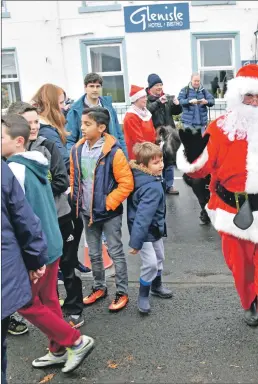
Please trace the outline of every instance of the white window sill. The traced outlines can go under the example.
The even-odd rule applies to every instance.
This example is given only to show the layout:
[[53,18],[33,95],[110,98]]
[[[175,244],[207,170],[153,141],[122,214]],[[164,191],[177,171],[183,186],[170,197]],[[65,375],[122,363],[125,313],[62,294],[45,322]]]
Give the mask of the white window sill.
[[78,11],[80,14],[85,13],[102,12],[119,11],[122,9],[122,5],[120,4],[109,4],[111,5],[89,6],[83,6],[78,8]]

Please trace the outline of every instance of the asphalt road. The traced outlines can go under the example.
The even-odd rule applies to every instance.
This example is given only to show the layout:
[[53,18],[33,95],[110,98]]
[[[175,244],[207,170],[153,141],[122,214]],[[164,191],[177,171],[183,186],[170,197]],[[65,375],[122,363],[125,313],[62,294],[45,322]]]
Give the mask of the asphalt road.
[[[152,313],[144,318],[138,313],[136,303],[137,298],[140,260],[138,256],[128,256],[130,302],[127,309],[117,314],[109,314],[108,305],[112,299],[115,291],[113,276],[108,278],[109,295],[104,301],[84,310],[86,322],[81,331],[95,338],[96,348],[80,368],[71,375],[66,376],[55,368],[40,370],[33,369],[30,361],[46,353],[47,340],[38,330],[30,326],[29,334],[18,337],[8,336],[8,375],[10,384],[25,384],[38,383],[45,377],[52,374],[50,383],[95,383],[99,384],[156,383],[160,384],[179,383],[258,383],[258,329],[251,329],[244,324],[238,297],[235,292],[232,278],[224,263],[220,250],[220,240],[213,228],[199,225],[198,221],[199,209],[198,202],[183,181],[179,179],[174,183],[180,191],[180,196],[169,196],[167,202],[167,215],[168,237],[165,241],[166,257],[164,279],[174,292],[174,298],[170,300],[152,298]],[[84,293],[88,292],[91,286],[91,277],[83,278]],[[128,233],[124,222],[124,238],[125,250],[128,250]],[[83,261],[83,241],[79,256]],[[112,275],[112,268],[106,275]]]

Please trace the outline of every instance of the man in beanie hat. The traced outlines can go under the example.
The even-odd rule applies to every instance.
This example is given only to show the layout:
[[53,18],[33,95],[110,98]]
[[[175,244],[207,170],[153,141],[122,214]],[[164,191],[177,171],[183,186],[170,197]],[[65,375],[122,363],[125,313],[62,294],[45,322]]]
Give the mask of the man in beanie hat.
[[130,160],[135,159],[135,156],[133,152],[133,147],[136,143],[149,142],[155,143],[156,138],[156,134],[155,129],[153,125],[152,118],[151,114],[146,107],[147,101],[147,96],[146,92],[144,88],[133,85],[132,84],[130,94],[130,98],[132,105],[128,110],[125,116],[124,121],[124,130],[125,140],[127,148],[128,154]]
[[222,242],[222,250],[225,260],[233,275],[236,287],[242,306],[245,310],[244,317],[246,323],[251,326],[258,326],[258,65],[252,64],[240,68],[236,77],[228,82],[228,90],[226,94],[227,104],[227,110],[226,114],[212,122],[203,136],[199,133],[195,133],[190,130],[180,130],[180,136],[182,144],[177,154],[177,164],[180,170],[195,178],[201,178],[211,174],[210,192],[211,196],[206,208],[212,223],[221,236]]
[[[150,74],[148,77],[148,87],[146,90],[148,96],[147,107],[151,113],[154,126],[156,130],[161,127],[169,126],[175,129],[175,124],[173,119],[173,115],[178,115],[182,112],[182,108],[179,104],[178,99],[174,96],[169,96],[164,94],[163,89],[163,83],[160,77],[156,74]],[[168,194],[177,195],[180,193],[173,188],[174,181],[174,165],[168,164],[167,165],[165,161],[163,174],[166,184],[166,191]]]

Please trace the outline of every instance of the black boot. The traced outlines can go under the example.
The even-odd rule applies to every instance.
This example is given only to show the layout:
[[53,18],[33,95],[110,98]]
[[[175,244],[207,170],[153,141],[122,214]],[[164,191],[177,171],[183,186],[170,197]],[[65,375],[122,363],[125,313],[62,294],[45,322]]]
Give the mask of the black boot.
[[210,219],[205,209],[202,209],[201,213],[200,214],[200,225],[206,225],[210,224]]
[[151,294],[163,298],[170,298],[173,296],[171,291],[163,286],[161,276],[161,271],[158,271],[158,275],[156,277],[153,281],[151,285]]
[[249,310],[245,310],[244,319],[246,323],[250,326],[258,326],[258,298],[256,297],[254,301],[252,303]]
[[138,300],[138,308],[141,313],[147,314],[149,313],[151,308],[150,307],[149,299],[150,285],[148,286],[146,286],[141,283],[140,284]]

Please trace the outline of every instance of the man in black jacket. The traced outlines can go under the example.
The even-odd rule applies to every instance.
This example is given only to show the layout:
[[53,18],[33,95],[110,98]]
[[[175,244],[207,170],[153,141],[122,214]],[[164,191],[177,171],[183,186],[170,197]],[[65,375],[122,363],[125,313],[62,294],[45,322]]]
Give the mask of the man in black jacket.
[[[148,110],[152,113],[152,118],[155,129],[157,129],[160,127],[169,126],[175,129],[175,124],[173,119],[173,115],[178,115],[182,112],[182,108],[179,104],[178,99],[174,96],[165,95],[163,92],[163,83],[160,77],[156,74],[152,74],[148,76],[148,88],[146,89],[148,98],[147,105]],[[174,189],[174,166],[170,164],[165,164],[164,173],[163,171],[166,184],[166,192],[173,195],[177,195],[180,193]]]

